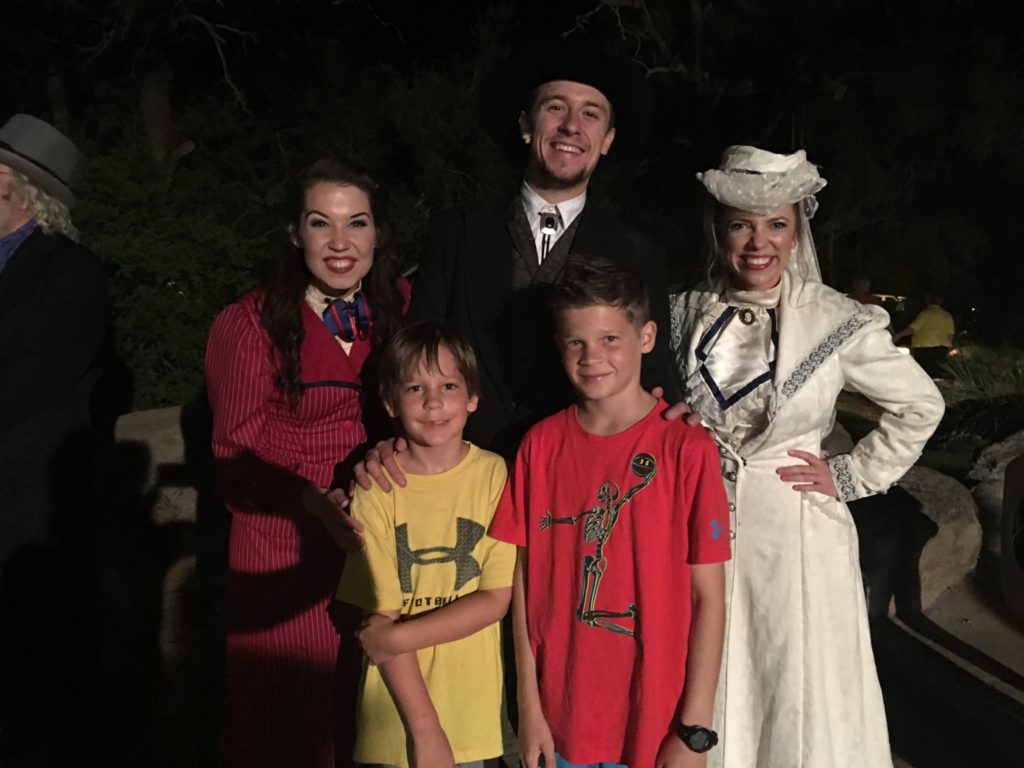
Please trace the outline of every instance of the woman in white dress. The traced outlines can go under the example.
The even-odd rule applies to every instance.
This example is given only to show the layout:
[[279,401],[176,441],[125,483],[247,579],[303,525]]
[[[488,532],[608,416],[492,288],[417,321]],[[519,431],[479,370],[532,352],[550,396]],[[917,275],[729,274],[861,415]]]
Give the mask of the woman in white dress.
[[[723,664],[714,713],[720,744],[709,753],[709,765],[738,768],[891,768],[885,713],[871,648],[859,562],[857,533],[845,502],[888,490],[916,460],[943,414],[944,403],[933,382],[911,358],[892,344],[884,310],[859,304],[822,284],[809,224],[823,180],[804,154],[778,155],[751,147],[728,147],[720,167],[698,175],[711,197],[705,224],[711,266],[708,284],[673,298],[671,344],[684,386],[684,398],[717,436],[730,508],[733,555],[727,571],[727,623]],[[827,457],[820,447],[833,426],[835,402],[841,389],[858,391],[885,409],[877,426],[849,454]]]

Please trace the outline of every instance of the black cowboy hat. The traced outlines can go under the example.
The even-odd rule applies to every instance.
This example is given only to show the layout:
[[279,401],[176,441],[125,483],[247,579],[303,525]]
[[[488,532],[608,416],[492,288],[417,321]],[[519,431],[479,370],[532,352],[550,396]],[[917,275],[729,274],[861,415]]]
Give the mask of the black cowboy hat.
[[651,88],[645,75],[637,64],[580,42],[558,39],[531,42],[510,62],[500,67],[484,80],[480,101],[483,124],[491,138],[506,151],[523,146],[518,125],[519,113],[529,110],[534,91],[542,84],[556,80],[566,80],[590,85],[600,91],[612,105],[616,136],[609,155],[631,154],[641,147],[649,130],[653,111],[653,100]]

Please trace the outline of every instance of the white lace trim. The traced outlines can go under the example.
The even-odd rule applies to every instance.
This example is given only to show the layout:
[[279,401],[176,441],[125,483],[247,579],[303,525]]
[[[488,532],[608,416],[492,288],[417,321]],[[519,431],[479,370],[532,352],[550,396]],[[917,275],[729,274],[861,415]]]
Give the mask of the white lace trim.
[[854,314],[847,318],[832,330],[794,369],[780,387],[781,396],[786,399],[791,398],[807,381],[814,372],[848,339],[855,333],[868,324],[875,318],[868,310],[857,309]]

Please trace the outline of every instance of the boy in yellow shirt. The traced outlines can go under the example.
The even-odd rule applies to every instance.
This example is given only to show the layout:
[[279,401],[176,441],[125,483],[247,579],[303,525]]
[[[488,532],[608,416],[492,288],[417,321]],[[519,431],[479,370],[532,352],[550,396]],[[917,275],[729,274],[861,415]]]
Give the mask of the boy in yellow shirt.
[[365,550],[349,556],[336,598],[365,610],[366,616],[358,636],[368,659],[360,688],[354,760],[361,764],[433,767],[471,764],[503,754],[500,715],[503,692],[499,621],[509,605],[516,548],[486,535],[507,479],[504,460],[461,439],[467,416],[477,408],[479,381],[473,348],[439,322],[424,322],[401,330],[389,344],[381,359],[380,393],[388,413],[400,423],[409,448],[398,457],[408,484],[390,491],[356,489],[351,511],[364,527]]

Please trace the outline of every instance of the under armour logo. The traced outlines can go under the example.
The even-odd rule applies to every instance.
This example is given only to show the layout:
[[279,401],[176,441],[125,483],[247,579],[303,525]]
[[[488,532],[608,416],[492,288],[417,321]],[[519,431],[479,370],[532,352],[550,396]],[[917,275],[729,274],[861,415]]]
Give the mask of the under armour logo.
[[459,517],[457,521],[457,540],[454,547],[439,546],[422,548],[414,551],[409,548],[407,524],[402,524],[396,527],[396,546],[400,584],[403,593],[411,593],[413,589],[411,572],[413,565],[430,565],[454,562],[456,567],[455,590],[459,589],[470,580],[480,575],[481,571],[479,564],[473,556],[473,550],[486,531],[482,525],[472,520]]

